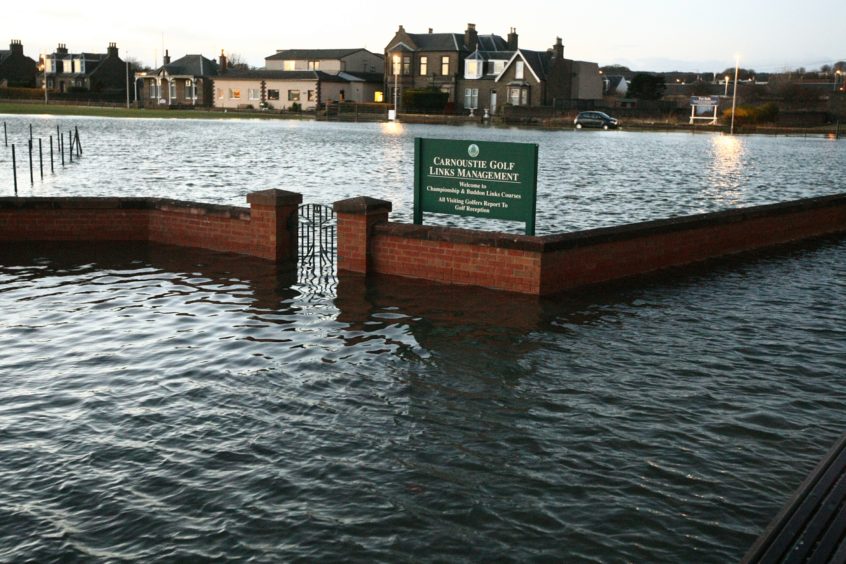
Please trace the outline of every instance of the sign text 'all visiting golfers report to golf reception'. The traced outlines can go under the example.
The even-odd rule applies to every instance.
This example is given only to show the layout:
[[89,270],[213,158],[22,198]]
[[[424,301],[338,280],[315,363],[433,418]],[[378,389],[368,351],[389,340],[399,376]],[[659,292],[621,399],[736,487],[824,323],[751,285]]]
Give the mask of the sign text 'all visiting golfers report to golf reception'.
[[422,224],[423,212],[440,213],[493,219],[525,222],[527,235],[534,235],[535,225],[538,149],[536,144],[450,140],[415,138],[415,175],[414,224]]

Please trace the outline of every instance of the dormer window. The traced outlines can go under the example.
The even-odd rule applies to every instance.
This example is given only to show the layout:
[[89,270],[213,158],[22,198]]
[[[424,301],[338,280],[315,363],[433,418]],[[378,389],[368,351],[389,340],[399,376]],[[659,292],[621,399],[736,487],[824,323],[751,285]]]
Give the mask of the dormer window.
[[482,77],[483,71],[484,61],[475,59],[469,59],[465,61],[465,79],[478,79]]

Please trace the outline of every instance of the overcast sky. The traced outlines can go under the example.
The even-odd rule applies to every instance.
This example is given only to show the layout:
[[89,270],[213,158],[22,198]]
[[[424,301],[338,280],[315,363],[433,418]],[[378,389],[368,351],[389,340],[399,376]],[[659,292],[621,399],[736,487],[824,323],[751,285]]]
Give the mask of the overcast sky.
[[364,48],[381,53],[401,23],[411,33],[426,33],[431,26],[437,32],[463,32],[468,22],[475,23],[478,33],[506,36],[511,27],[516,27],[522,48],[544,50],[562,36],[567,58],[628,66],[634,70],[718,72],[734,65],[736,55],[742,67],[764,72],[800,67],[815,68],[846,59],[846,0],[807,0],[798,3],[775,0],[710,0],[688,1],[654,0],[610,0],[596,3],[530,0],[519,2],[464,2],[432,0],[422,3],[426,10],[386,2],[362,3],[351,0],[326,0],[307,3],[228,3],[164,2],[152,3],[74,2],[52,0],[14,1],[5,3],[0,20],[0,49],[12,39],[22,40],[26,54],[36,59],[41,52],[52,52],[61,41],[72,52],[104,52],[111,41],[117,43],[121,53],[149,65],[160,64],[163,49],[168,49],[172,58],[199,53],[211,58],[224,51],[238,54],[251,65],[263,66],[264,58],[283,48]]

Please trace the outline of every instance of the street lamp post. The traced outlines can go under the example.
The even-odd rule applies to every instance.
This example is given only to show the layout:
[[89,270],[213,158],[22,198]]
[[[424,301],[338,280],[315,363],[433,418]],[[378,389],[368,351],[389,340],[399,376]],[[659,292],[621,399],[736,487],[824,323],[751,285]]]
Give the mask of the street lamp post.
[[730,134],[733,135],[734,133],[735,114],[736,106],[737,88],[739,69],[739,57],[737,57],[736,62],[734,82],[733,92],[732,109],[731,125],[730,130]]
[[730,77],[727,74],[724,78],[725,87],[725,91],[724,96],[727,97],[728,93],[728,89]]
[[843,72],[839,69],[835,71],[834,76],[833,91],[837,90],[838,77]]

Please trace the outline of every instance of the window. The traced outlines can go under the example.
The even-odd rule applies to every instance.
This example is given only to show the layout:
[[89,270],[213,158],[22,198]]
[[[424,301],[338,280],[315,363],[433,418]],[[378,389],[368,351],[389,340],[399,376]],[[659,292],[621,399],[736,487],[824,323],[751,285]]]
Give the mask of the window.
[[287,97],[288,101],[300,102],[300,91],[298,90],[288,90]]
[[441,59],[441,75],[444,76],[448,76],[450,72],[449,68],[450,66],[449,56],[443,56]]
[[252,89],[248,89],[248,99],[252,101],[256,101],[261,99],[261,94],[260,89],[254,89],[250,88]]
[[478,109],[478,98],[479,88],[466,88],[465,91],[465,96],[464,107],[467,109]]
[[280,99],[279,96],[279,90],[277,89],[268,89],[267,92],[267,99],[271,101],[277,101]]
[[284,61],[283,62],[283,70],[288,71],[292,71],[296,70],[295,63],[295,61],[291,60],[286,60]]
[[522,88],[509,88],[508,95],[510,104],[516,106],[521,105],[521,94]]
[[475,60],[465,60],[465,79],[476,79],[481,78],[482,74],[483,61]]
[[488,72],[488,74],[493,75],[499,75],[505,69],[506,61],[497,60],[499,61],[490,61]]
[[314,90],[308,90],[307,93],[307,101],[312,102],[314,102],[316,98],[316,94]]
[[151,99],[155,99],[159,97],[159,85],[155,82],[151,82],[150,85],[150,97]]
[[172,99],[176,99],[177,95],[176,90],[176,84],[174,81],[170,81],[169,86],[169,97],[172,101]]
[[229,98],[232,99],[240,99],[240,89],[229,89]]
[[194,86],[193,81],[189,80],[185,80],[185,97],[190,100],[195,98],[195,90]]
[[405,75],[410,75],[411,73],[411,57],[409,56],[405,56],[403,57],[402,68],[402,74]]
[[399,55],[393,55],[392,60],[392,75],[399,75],[400,73],[401,59]]
[[217,97],[222,100],[224,97],[224,93],[223,89],[219,88],[217,90]]
[[308,64],[308,69],[311,70],[319,70],[320,68],[320,61],[318,60],[316,61],[309,61]]
[[374,94],[374,102],[379,103],[385,102],[384,101],[384,92],[382,91],[376,91]]
[[419,62],[419,74],[422,76],[428,76],[428,56],[421,56]]
[[515,64],[515,79],[520,80],[524,79],[524,62],[522,61],[517,61]]

